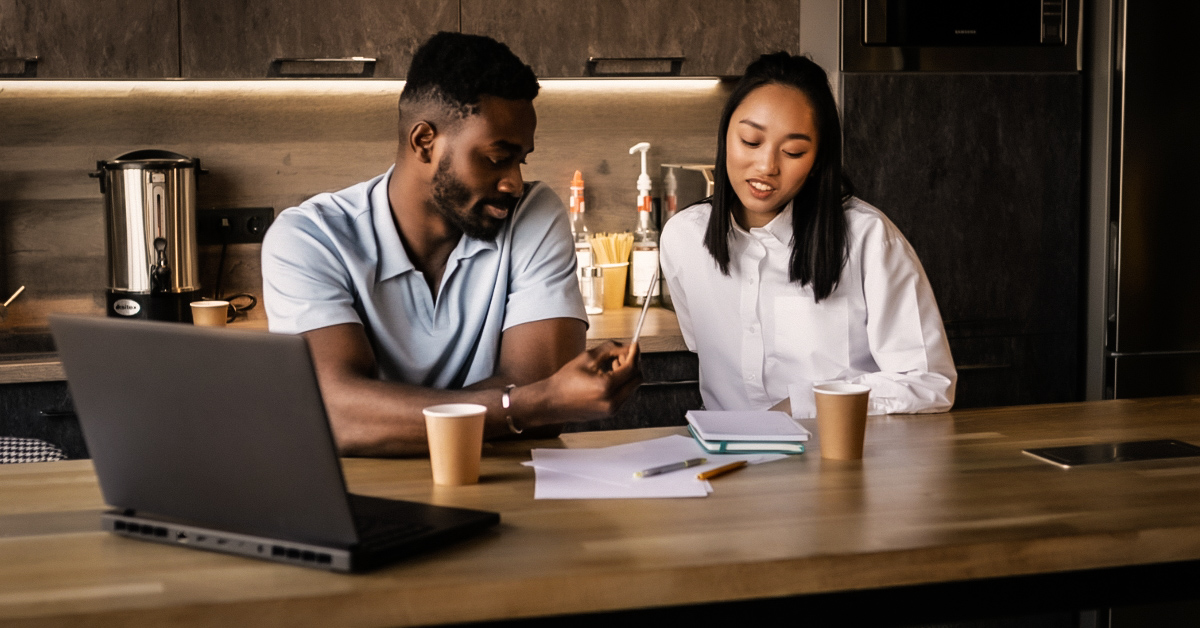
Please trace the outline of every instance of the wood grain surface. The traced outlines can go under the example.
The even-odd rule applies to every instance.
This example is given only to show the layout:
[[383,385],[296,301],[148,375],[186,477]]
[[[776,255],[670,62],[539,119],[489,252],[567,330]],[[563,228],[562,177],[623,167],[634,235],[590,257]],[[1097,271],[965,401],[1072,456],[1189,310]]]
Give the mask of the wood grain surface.
[[[32,353],[6,355],[0,361],[0,384],[65,380],[65,373],[55,353]],[[674,311],[652,306],[649,310],[640,343],[643,353],[681,351],[687,351]],[[629,343],[634,331],[641,309],[625,307],[589,317],[589,328],[587,334],[587,346],[591,348],[611,339]],[[46,316],[52,312],[83,314],[95,313],[76,304],[60,301],[39,301],[45,308],[41,315]],[[236,321],[231,327],[266,331],[268,323],[266,319],[256,316],[249,319]]]
[[503,522],[493,532],[450,548],[365,575],[347,576],[129,540],[96,531],[103,503],[88,461],[0,467],[0,623],[45,626],[86,625],[405,625],[470,621],[772,597],[1200,559],[1200,460],[1114,464],[1064,470],[1023,455],[1022,448],[1169,437],[1200,443],[1200,396],[1005,408],[920,416],[871,417],[864,461],[834,464],[819,459],[819,443],[807,454],[750,468],[714,481],[715,492],[706,499],[534,501],[534,471],[518,463],[529,459],[529,446],[595,447],[678,433],[676,428],[571,434],[558,441],[488,444],[480,485],[455,488],[433,487],[427,460],[348,459],[343,463],[351,490],[367,494],[499,511]]
[[[660,307],[652,307],[648,310],[639,343],[643,352],[687,351],[683,338],[675,312]],[[589,328],[587,334],[589,348],[609,339],[616,340],[626,343],[630,342],[635,331],[641,308],[624,307],[617,310],[607,310],[601,315],[589,316]]]

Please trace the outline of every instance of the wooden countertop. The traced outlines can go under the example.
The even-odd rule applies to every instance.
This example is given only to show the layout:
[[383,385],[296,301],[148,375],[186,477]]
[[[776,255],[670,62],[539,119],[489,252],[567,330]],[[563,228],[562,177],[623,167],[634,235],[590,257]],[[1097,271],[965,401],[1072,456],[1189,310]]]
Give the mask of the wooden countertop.
[[[0,384],[40,382],[65,380],[65,373],[55,353],[41,353],[29,355],[0,356]],[[653,307],[648,311],[641,341],[643,352],[687,351],[675,313],[663,308]],[[625,307],[620,310],[589,317],[588,344],[589,348],[609,339],[630,341],[641,309]],[[267,330],[267,322],[264,318],[233,323],[230,327],[242,329]]]
[[[1200,396],[975,410],[941,415],[871,417],[863,462],[824,463],[815,452],[749,468],[713,481],[715,493],[704,499],[534,501],[534,472],[525,466],[531,442],[487,445],[481,485],[455,488],[433,488],[427,460],[347,459],[344,464],[349,487],[361,493],[499,511],[503,522],[493,533],[365,575],[348,576],[124,539],[97,531],[101,500],[89,461],[0,466],[0,624],[86,625],[403,625],[460,622],[798,595],[1200,559],[1200,459],[1186,459],[1061,469],[1021,454],[1022,448],[1170,437],[1200,443]],[[678,433],[677,427],[643,430],[570,434],[537,446],[592,447]]]
[[[642,352],[650,352],[687,351],[675,312],[659,307],[649,308],[640,339]],[[588,344],[589,348],[605,340],[612,339],[628,342],[632,339],[640,312],[640,308],[624,307],[617,311],[607,310],[599,316],[589,316]]]

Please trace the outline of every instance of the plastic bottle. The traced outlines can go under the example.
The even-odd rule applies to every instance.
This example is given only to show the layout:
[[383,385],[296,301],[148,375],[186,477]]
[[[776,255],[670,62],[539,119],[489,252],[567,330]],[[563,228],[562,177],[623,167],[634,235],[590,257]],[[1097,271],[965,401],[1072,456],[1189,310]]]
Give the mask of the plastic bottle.
[[658,285],[651,285],[659,262],[658,232],[652,221],[653,207],[651,196],[651,181],[647,172],[647,152],[650,147],[650,143],[642,142],[630,148],[630,154],[641,152],[641,173],[637,181],[638,195],[637,199],[638,223],[633,235],[633,244],[630,263],[630,273],[629,290],[626,301],[627,305],[642,306],[648,293],[652,302],[658,301],[659,291]]
[[663,212],[662,224],[665,224],[677,211],[677,180],[674,173],[674,167],[666,167],[667,172],[664,177],[664,186],[665,190]]
[[[668,166],[664,178],[664,194],[661,217],[661,225],[665,225],[677,212],[677,191],[678,185],[673,166]],[[664,277],[660,274],[660,283],[659,288],[661,292],[660,298],[662,306],[673,311],[673,303],[669,289]]]
[[590,241],[590,234],[587,229],[585,216],[584,183],[581,172],[577,170],[574,174],[570,186],[569,208],[570,216],[570,226],[574,243],[578,268],[583,269],[593,265],[593,259]]

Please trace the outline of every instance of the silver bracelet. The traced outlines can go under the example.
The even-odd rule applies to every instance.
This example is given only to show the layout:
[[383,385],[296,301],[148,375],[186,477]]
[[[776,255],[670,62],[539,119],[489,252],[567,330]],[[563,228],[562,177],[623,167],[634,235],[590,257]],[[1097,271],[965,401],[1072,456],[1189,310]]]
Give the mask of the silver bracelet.
[[518,429],[515,425],[512,417],[508,411],[511,407],[511,400],[510,393],[517,386],[514,384],[510,384],[504,387],[501,400],[503,409],[505,410],[505,418],[510,431],[515,434],[521,434],[524,429]]

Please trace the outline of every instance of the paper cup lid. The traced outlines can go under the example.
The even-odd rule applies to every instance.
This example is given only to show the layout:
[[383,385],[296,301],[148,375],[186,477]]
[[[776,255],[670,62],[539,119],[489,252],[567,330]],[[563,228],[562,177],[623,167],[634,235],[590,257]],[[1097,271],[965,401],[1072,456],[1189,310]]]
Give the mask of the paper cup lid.
[[424,415],[428,417],[445,418],[466,417],[475,416],[481,414],[486,414],[487,408],[481,404],[463,403],[453,403],[449,404],[444,404],[428,407],[423,409]]
[[817,383],[812,386],[812,390],[817,393],[840,395],[854,395],[870,392],[870,387],[865,385],[841,382],[827,382],[825,383]]

